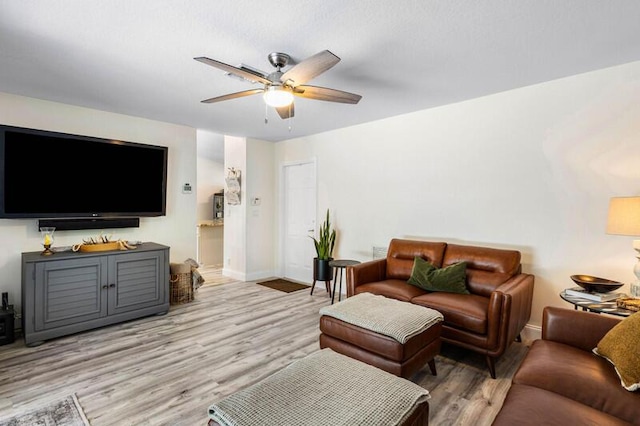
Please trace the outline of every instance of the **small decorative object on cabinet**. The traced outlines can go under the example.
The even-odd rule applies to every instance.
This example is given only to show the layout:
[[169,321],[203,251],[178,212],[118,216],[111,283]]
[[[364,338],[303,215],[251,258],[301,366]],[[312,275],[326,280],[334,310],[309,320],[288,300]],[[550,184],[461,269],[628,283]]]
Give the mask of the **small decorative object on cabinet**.
[[121,250],[129,250],[136,249],[136,246],[132,243],[119,239],[115,241],[112,240],[112,236],[106,236],[101,233],[97,236],[84,239],[82,243],[73,245],[71,251],[90,252],[108,251]]
[[324,281],[328,293],[330,293],[330,282],[333,277],[333,268],[328,264],[333,259],[332,255],[335,243],[336,235],[336,230],[331,228],[329,209],[327,209],[325,221],[323,223],[320,227],[318,238],[311,236],[314,242],[317,257],[314,258],[313,270],[314,276],[311,291],[311,295],[315,286],[316,281]]
[[55,253],[50,249],[53,243],[53,234],[56,228],[54,227],[40,227],[40,231],[42,235],[43,241],[43,246],[46,249],[39,254],[47,256]]
[[155,314],[163,314],[169,311],[169,247],[154,243],[142,243],[133,251],[93,252],[62,252],[52,256],[44,257],[38,252],[22,253],[22,326],[26,346],[36,346],[45,340]]

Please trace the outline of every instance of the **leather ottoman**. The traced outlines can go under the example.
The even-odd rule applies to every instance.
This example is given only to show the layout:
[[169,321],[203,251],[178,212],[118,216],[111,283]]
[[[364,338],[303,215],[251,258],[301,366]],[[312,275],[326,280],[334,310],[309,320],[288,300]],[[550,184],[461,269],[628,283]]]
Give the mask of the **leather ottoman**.
[[[436,375],[435,357],[439,354],[441,346],[442,317],[440,313],[428,308],[368,293],[361,293],[329,307],[321,308],[319,344],[321,349],[330,348],[337,352],[379,368],[399,377],[409,378],[428,364],[432,374]],[[405,318],[404,312],[417,308],[424,309],[426,315],[437,314],[439,319],[424,324],[416,333],[408,335],[405,339],[398,339],[384,333],[389,321],[389,314],[392,307],[397,308],[398,316],[393,320],[402,322]],[[359,322],[340,315],[334,316],[328,311],[351,300],[353,306],[356,298],[365,297],[367,302],[374,302],[367,306],[366,313],[373,316],[378,315],[379,320]],[[410,326],[416,327],[416,322],[412,320]]]

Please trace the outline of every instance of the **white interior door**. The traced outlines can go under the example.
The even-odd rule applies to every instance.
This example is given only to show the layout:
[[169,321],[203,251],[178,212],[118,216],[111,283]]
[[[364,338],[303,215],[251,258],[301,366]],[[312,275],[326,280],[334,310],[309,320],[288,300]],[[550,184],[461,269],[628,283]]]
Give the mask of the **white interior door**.
[[313,260],[315,253],[313,240],[309,237],[315,235],[316,217],[316,169],[314,161],[284,166],[284,224],[283,229],[284,277],[294,280],[309,283],[313,282]]

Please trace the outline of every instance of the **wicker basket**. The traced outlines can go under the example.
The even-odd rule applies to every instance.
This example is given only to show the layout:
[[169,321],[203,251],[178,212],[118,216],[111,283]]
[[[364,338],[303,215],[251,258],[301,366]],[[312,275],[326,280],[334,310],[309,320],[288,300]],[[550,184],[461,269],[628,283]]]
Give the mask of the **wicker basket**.
[[170,304],[172,305],[186,303],[193,301],[193,291],[191,265],[183,263],[170,263]]

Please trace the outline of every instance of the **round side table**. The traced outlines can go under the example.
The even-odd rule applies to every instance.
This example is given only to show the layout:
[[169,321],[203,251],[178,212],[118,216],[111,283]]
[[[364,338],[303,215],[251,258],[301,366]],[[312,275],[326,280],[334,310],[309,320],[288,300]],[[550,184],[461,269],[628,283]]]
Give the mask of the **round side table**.
[[[356,265],[362,263],[356,260],[338,259],[329,262],[329,266],[335,268],[334,283],[332,295],[332,305],[334,302],[336,288],[339,283],[339,302],[341,299],[342,279],[343,275],[343,271],[346,267]],[[340,276],[339,281],[338,280],[338,275]]]

